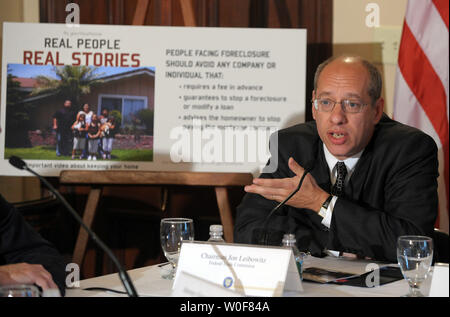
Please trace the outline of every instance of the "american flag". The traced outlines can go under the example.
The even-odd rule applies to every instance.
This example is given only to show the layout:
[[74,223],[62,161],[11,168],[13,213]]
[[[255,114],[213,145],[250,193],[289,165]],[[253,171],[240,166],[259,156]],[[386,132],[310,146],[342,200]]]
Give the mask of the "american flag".
[[398,60],[394,104],[394,119],[422,130],[434,138],[439,150],[439,175],[438,183],[439,205],[439,213],[436,227],[449,233],[449,96],[449,0],[409,0],[404,21]]

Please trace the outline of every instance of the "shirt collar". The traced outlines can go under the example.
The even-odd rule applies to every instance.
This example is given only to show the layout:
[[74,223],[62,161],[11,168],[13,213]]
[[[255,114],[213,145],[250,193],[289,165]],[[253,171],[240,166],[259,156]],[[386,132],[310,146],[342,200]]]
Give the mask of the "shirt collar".
[[323,144],[323,148],[325,156],[330,172],[330,174],[333,170],[335,166],[338,161],[344,162],[346,166],[348,172],[352,172],[356,165],[364,150],[364,149],[355,155],[344,160],[339,160],[331,154],[324,143]]

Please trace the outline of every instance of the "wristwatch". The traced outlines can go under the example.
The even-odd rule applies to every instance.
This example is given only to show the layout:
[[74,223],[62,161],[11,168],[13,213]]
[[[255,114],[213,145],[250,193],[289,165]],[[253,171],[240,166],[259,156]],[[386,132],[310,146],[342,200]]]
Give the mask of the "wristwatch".
[[330,195],[328,197],[322,205],[319,211],[319,215],[324,218],[325,218],[326,214],[326,212],[331,201],[333,197],[334,196]]

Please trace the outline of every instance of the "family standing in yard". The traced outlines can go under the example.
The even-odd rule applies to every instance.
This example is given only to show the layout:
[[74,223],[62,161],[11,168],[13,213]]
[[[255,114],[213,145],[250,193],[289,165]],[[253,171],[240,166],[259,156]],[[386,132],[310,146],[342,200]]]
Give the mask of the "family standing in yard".
[[81,110],[76,115],[72,108],[72,104],[70,100],[66,100],[62,108],[57,111],[53,117],[53,128],[56,132],[56,156],[69,156],[73,159],[79,158],[80,159],[95,160],[99,157],[105,159],[111,159],[111,154],[113,142],[116,132],[115,118],[109,115],[108,109],[103,109],[101,116],[98,116],[90,110],[89,104],[84,104]]

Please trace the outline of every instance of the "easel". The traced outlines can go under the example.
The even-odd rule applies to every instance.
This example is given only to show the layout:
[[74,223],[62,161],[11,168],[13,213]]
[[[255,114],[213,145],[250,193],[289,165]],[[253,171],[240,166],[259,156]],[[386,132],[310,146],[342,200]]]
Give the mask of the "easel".
[[[252,182],[252,175],[248,173],[213,173],[191,172],[169,172],[149,171],[139,172],[117,171],[62,171],[60,177],[60,184],[65,185],[87,185],[91,186],[83,216],[83,220],[89,228],[92,225],[104,186],[119,185],[176,185],[199,186],[214,186],[219,211],[222,224],[224,228],[224,237],[227,242],[233,242],[233,229],[234,225],[233,218],[228,196],[227,187],[232,186],[243,186]],[[88,235],[86,231],[80,228],[73,255],[73,262],[81,265],[85,254],[88,240]]]
[[[91,227],[94,219],[104,186],[119,185],[158,185],[162,186],[175,185],[200,186],[210,186],[214,187],[221,220],[224,230],[224,237],[227,242],[233,242],[233,219],[227,191],[227,187],[232,186],[243,186],[252,183],[252,175],[249,173],[212,173],[190,172],[173,172],[151,171],[140,172],[110,171],[62,171],[60,177],[60,184],[65,185],[87,185],[91,186],[83,216],[83,220],[88,227]],[[88,233],[81,227],[77,239],[73,255],[73,262],[81,266],[86,250],[88,239]],[[150,0],[138,0],[133,20],[133,25],[143,25],[145,21],[146,15],[150,4]],[[181,7],[184,20],[186,26],[196,26],[191,0],[180,0]],[[167,191],[164,191],[165,197],[164,202],[167,198]]]

